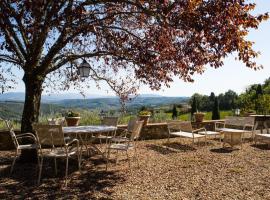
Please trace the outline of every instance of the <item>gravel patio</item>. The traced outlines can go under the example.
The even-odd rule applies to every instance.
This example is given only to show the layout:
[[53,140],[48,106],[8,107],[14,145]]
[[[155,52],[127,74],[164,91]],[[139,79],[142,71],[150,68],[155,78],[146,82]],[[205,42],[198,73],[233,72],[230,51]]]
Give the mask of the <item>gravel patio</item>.
[[54,174],[54,166],[52,161],[45,161],[45,167],[43,171],[41,185],[36,187],[36,165],[28,165],[17,163],[12,176],[9,176],[9,171],[12,160],[12,152],[8,151],[0,151],[0,199],[258,199],[270,199],[270,148],[262,144],[255,146],[250,142],[245,142],[241,149],[230,150],[221,148],[222,144],[217,141],[212,140],[206,145],[195,145],[193,149],[184,139],[176,138],[167,143],[166,140],[158,140],[142,141],[138,143],[138,153],[140,161],[140,167],[138,168],[136,162],[132,162],[131,169],[128,166],[124,152],[121,156],[118,165],[110,163],[108,171],[105,171],[105,161],[99,156],[94,156],[83,159],[81,174],[77,170],[77,162],[73,160],[70,164],[68,188],[64,188],[64,163],[58,164],[60,173],[56,176]]

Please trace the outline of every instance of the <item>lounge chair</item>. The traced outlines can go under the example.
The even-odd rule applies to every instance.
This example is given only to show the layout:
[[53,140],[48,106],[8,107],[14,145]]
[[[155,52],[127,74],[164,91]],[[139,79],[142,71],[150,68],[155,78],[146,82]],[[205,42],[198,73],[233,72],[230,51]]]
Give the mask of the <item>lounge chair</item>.
[[202,131],[206,132],[205,128],[202,128],[194,130],[193,129],[190,121],[184,121],[172,120],[167,122],[168,128],[168,141],[169,143],[170,136],[174,136],[186,138],[192,139],[192,145],[194,145],[195,140],[204,139],[205,143],[206,141],[206,135],[200,134],[197,133],[201,131]]

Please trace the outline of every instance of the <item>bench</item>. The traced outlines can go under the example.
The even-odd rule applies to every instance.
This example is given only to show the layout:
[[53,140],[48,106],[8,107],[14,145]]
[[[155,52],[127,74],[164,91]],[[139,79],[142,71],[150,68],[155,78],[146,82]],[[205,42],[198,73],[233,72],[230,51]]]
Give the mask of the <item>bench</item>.
[[224,122],[216,122],[215,125],[215,130],[221,132],[228,131],[241,130],[249,135],[249,137],[254,138],[254,128],[255,118],[253,117],[238,117],[228,116],[230,117],[226,117]]
[[182,121],[176,120],[172,120],[167,122],[168,130],[168,143],[171,135],[174,136],[192,139],[192,144],[194,144],[196,138],[197,139],[204,139],[204,140],[206,144],[206,136],[208,135],[219,134],[219,133],[211,131],[209,132],[204,128],[202,128],[194,130],[193,129],[190,121]]

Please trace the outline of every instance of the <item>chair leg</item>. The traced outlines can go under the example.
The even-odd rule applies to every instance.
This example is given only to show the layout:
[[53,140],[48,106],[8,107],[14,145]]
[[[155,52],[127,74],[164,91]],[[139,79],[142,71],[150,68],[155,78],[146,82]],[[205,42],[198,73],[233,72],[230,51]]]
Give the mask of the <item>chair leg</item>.
[[81,155],[79,154],[82,154],[78,151],[77,150],[78,163],[78,168],[80,172],[81,170]]
[[39,164],[39,168],[38,181],[38,186],[40,183],[41,175],[42,171],[43,159],[43,158],[42,156]]
[[57,175],[57,164],[56,157],[54,157],[54,161],[55,169],[55,175]]
[[[37,166],[37,173],[39,171],[40,159],[38,154],[37,156],[37,163],[38,161]],[[38,176],[38,175],[37,174],[37,176]]]
[[126,153],[129,165],[129,169],[131,166],[130,161],[128,153],[128,151],[126,151]]
[[15,163],[17,158],[18,152],[18,150],[16,150],[14,158],[12,164],[10,171],[10,176],[12,174]]
[[139,161],[136,148],[135,146],[134,151],[134,156],[137,161],[138,169],[140,165],[139,166]]
[[68,165],[69,157],[67,156],[66,160],[66,164],[65,177],[65,186],[67,186],[67,181],[68,169]]
[[108,168],[108,164],[110,155],[110,149],[108,149],[107,157],[106,162],[106,172]]
[[118,162],[118,149],[116,152],[116,166]]

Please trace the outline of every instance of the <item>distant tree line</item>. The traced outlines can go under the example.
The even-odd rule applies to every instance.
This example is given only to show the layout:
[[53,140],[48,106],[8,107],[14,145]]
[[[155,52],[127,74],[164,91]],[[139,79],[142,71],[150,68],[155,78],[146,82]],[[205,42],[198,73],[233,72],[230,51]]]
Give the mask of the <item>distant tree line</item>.
[[203,111],[207,111],[207,112],[211,111],[217,114],[217,110],[214,111],[213,109],[226,110],[233,110],[237,108],[241,109],[242,113],[248,112],[252,112],[260,114],[270,114],[270,77],[261,84],[253,84],[248,87],[245,92],[239,95],[235,92],[233,90],[229,90],[223,94],[223,92],[217,96],[212,92],[209,96],[207,95],[203,95],[196,93],[191,96],[189,103],[194,108],[194,99],[196,99],[196,110],[190,112]]
[[196,99],[197,103],[197,110],[200,111],[212,111],[215,103],[215,101],[216,97],[219,104],[219,109],[222,110],[231,110],[236,108],[237,106],[238,94],[235,92],[231,90],[226,91],[228,92],[222,93],[217,96],[212,92],[209,96],[207,95],[203,95],[196,93],[192,95],[190,101],[190,105],[194,104],[193,103],[194,98]]
[[242,112],[255,112],[259,114],[269,114],[270,112],[270,78],[269,78],[265,80],[263,84],[253,84],[248,87],[244,93],[240,94],[238,98],[238,103],[240,109],[241,107]]

